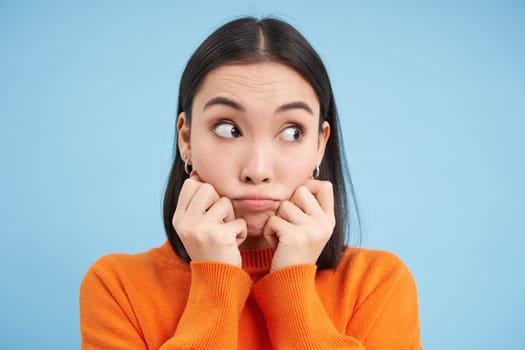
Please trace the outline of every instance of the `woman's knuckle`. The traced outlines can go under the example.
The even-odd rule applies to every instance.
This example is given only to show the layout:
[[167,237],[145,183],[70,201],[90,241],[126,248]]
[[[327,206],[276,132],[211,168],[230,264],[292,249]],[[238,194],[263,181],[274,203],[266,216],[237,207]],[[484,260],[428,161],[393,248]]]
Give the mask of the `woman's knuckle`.
[[204,183],[200,186],[202,186],[202,190],[207,194],[213,194],[215,192],[214,188],[211,184],[207,183]]
[[285,210],[289,209],[292,203],[288,200],[286,200],[282,202],[279,209]]
[[297,188],[297,192],[301,195],[303,195],[307,193],[308,192],[309,192],[308,188],[304,185],[301,185]]

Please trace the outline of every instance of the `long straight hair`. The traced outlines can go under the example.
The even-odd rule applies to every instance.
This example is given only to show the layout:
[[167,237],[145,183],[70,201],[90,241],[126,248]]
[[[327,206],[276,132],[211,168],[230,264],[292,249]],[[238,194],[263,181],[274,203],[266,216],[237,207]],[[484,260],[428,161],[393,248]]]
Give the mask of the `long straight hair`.
[[[320,165],[320,180],[330,181],[333,185],[334,197],[334,211],[336,222],[333,232],[316,263],[319,269],[335,268],[340,260],[349,232],[350,209],[346,193],[350,193],[354,207],[356,225],[359,230],[356,234],[360,237],[360,220],[354,191],[346,161],[334,96],[326,69],[318,54],[302,35],[294,28],[285,22],[272,18],[257,19],[250,17],[244,17],[227,23],[216,30],[197,48],[187,63],[180,82],[177,115],[185,111],[190,126],[193,100],[207,74],[219,66],[231,63],[248,63],[274,61],[284,64],[298,72],[312,87],[316,94],[320,104],[319,128],[325,120],[331,125],[331,133],[326,148],[324,157]],[[172,225],[172,221],[182,184],[188,177],[184,170],[184,163],[178,151],[177,135],[175,136],[174,151],[174,159],[164,197],[163,210],[163,220],[168,239],[174,251],[182,259],[188,263],[191,259]]]

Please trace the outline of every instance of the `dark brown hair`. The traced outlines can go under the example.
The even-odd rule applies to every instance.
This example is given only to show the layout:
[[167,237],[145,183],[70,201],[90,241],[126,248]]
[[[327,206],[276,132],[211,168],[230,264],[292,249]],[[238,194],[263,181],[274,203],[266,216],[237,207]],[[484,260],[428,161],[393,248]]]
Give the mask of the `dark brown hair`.
[[[220,27],[207,38],[196,50],[187,63],[180,82],[177,115],[185,111],[187,118],[187,122],[191,124],[191,116],[193,100],[207,74],[219,66],[232,62],[247,63],[271,60],[285,64],[299,73],[314,89],[320,104],[319,127],[325,120],[331,125],[331,134],[327,143],[324,157],[320,165],[320,179],[330,181],[333,186],[336,224],[332,235],[317,261],[318,269],[335,268],[339,262],[350,227],[350,213],[347,193],[350,193],[354,207],[358,239],[360,239],[360,220],[353,188],[344,153],[340,127],[333,93],[327,72],[318,54],[301,34],[290,25],[280,20],[272,18],[259,19],[247,17],[234,20]],[[177,142],[175,138],[174,151],[174,159],[164,197],[163,212],[163,220],[168,239],[175,253],[183,260],[187,262],[191,260],[180,239],[172,226],[172,220],[176,207],[180,191],[184,181],[188,176],[184,170],[184,164],[177,149]]]

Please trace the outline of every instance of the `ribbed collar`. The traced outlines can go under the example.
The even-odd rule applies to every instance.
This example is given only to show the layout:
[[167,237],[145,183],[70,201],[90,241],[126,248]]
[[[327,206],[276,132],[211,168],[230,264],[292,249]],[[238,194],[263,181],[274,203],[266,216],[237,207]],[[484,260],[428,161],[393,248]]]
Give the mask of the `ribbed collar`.
[[241,254],[243,266],[243,268],[248,274],[253,275],[265,274],[269,272],[273,256],[273,250],[270,248],[265,248],[263,249],[255,249],[241,250]]

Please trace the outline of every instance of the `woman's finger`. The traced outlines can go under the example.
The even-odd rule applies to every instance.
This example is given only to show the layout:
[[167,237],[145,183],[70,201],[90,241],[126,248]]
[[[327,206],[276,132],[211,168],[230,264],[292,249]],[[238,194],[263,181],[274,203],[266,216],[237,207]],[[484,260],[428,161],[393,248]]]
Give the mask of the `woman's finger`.
[[304,219],[305,213],[304,211],[290,201],[283,201],[280,205],[278,211],[277,209],[276,215],[284,219],[289,222],[294,224],[298,224]]
[[226,197],[221,197],[214,203],[212,205],[208,210],[205,215],[209,217],[217,217],[218,221],[222,221],[226,223],[231,221],[235,219],[233,206],[231,200]]
[[294,232],[296,227],[295,225],[282,218],[275,215],[270,217],[267,221],[263,230],[263,236],[267,239],[266,237],[275,237],[280,244],[282,239],[286,234],[288,232]]
[[199,182],[189,179],[184,181],[183,185],[179,194],[178,200],[173,220],[174,221],[180,216],[184,214],[188,210],[188,206],[201,184]]
[[320,214],[325,214],[319,203],[316,197],[310,191],[306,186],[302,185],[295,190],[293,195],[290,201],[294,204],[308,216],[317,216]]
[[276,220],[277,216],[271,216],[267,221],[263,229],[263,236],[266,241],[269,244],[267,245],[273,249],[276,249],[278,244],[278,240],[275,233],[272,228],[273,225],[270,223],[274,220]]
[[229,232],[233,232],[236,234],[235,237],[237,246],[238,246],[244,242],[247,237],[247,228],[246,221],[242,219],[238,218],[240,219],[235,219],[223,224],[225,229]]
[[323,211],[328,214],[333,213],[334,210],[333,187],[332,183],[328,181],[315,180],[311,179],[306,181],[302,186],[308,189],[309,191],[316,199]]
[[187,211],[195,213],[205,213],[219,198],[219,196],[213,187],[213,186],[207,183],[201,183],[199,187],[192,198],[188,206]]

